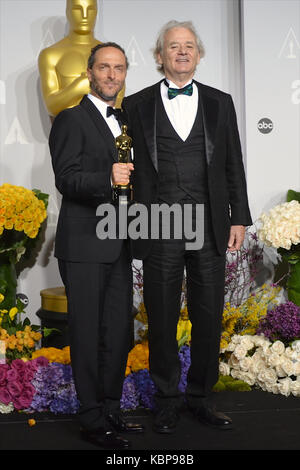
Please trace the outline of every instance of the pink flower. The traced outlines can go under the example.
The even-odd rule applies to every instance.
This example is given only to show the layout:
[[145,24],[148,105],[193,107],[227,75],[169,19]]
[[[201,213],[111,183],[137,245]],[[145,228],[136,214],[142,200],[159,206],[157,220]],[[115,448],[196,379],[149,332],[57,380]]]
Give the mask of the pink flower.
[[15,398],[15,397],[19,397],[21,395],[23,387],[22,386],[18,381],[9,381],[7,385],[7,389],[11,396]]
[[8,405],[12,400],[12,398],[7,388],[8,387],[0,387],[0,402],[1,402],[6,405]]
[[16,370],[14,369],[9,369],[7,372],[7,381],[10,382],[15,382],[18,378],[18,374]]
[[9,368],[10,367],[6,364],[2,364],[4,365],[0,365],[0,386],[6,383],[7,377],[7,372]]
[[30,384],[28,384],[23,390],[21,395],[16,399],[17,404],[16,408],[19,407],[18,409],[29,408],[31,404],[33,397],[35,393],[35,388]]

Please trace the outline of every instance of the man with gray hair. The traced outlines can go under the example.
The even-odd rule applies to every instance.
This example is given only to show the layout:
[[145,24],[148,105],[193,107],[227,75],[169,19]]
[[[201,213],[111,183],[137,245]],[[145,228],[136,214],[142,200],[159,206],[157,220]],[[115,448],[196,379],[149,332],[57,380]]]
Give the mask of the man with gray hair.
[[[252,224],[248,203],[245,177],[235,111],[231,96],[221,91],[202,84],[193,79],[196,68],[204,54],[204,49],[192,23],[172,21],[164,26],[158,38],[154,53],[157,64],[164,77],[160,82],[124,99],[123,108],[127,115],[133,139],[135,168],[133,178],[134,200],[149,207],[156,203],[190,205],[195,209],[200,204],[204,206],[204,242],[201,249],[187,249],[186,239],[139,239],[132,242],[134,258],[143,259],[144,287],[144,300],[148,316],[150,364],[150,372],[156,387],[156,404],[154,430],[161,433],[170,433],[175,431],[182,402],[178,387],[181,372],[176,336],[180,307],[184,270],[186,270],[187,300],[188,313],[192,324],[191,351],[191,364],[188,372],[185,396],[187,404],[197,419],[204,424],[221,429],[230,429],[232,425],[231,419],[215,409],[211,399],[213,386],[218,380],[221,323],[224,301],[225,263],[226,251],[238,250],[242,245],[246,226]],[[194,209],[192,222],[197,222]]]

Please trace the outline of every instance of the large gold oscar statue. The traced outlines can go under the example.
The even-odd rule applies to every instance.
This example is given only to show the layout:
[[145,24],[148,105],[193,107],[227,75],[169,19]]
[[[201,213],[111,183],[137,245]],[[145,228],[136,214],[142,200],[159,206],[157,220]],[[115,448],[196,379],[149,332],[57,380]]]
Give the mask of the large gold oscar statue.
[[[63,39],[51,46],[41,51],[38,62],[42,92],[46,107],[50,116],[55,116],[61,111],[66,108],[70,108],[78,104],[81,100],[84,94],[89,93],[90,89],[86,71],[88,58],[93,47],[101,42],[96,39],[93,33],[97,15],[97,0],[67,0],[66,9],[66,14],[69,24],[69,34]],[[124,94],[124,87],[119,94],[117,100],[116,107],[120,107]]]

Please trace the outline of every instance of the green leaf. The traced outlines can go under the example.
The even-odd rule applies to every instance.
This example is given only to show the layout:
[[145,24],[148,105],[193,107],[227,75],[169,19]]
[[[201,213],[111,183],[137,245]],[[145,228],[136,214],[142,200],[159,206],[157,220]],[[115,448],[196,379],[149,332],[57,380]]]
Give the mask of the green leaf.
[[56,328],[48,328],[44,327],[42,331],[43,331],[43,333],[44,337],[48,337],[49,336],[53,333],[55,332],[61,334],[61,330],[60,330]]
[[44,202],[46,209],[48,205],[48,203],[49,195],[45,193],[43,193],[38,189],[33,189],[32,191],[35,193],[36,197]]
[[289,202],[293,200],[295,200],[299,202],[300,202],[300,192],[297,192],[293,190],[288,190],[287,195],[287,202]]

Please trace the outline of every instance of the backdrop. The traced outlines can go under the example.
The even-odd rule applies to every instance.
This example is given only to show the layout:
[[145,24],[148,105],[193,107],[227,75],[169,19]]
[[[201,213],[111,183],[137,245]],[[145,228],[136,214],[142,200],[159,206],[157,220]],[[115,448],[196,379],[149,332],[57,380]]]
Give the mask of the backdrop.
[[[94,36],[101,41],[112,40],[121,44],[129,57],[130,67],[126,83],[126,94],[130,94],[159,80],[161,76],[156,70],[152,52],[156,36],[161,26],[170,19],[185,20],[192,19],[205,45],[206,53],[198,68],[195,79],[232,94],[237,112],[247,175],[250,204],[254,220],[264,211],[284,200],[288,189],[299,190],[300,184],[300,0],[98,0],[98,14]],[[51,124],[41,96],[37,60],[41,50],[63,38],[69,32],[65,15],[66,0],[0,0],[0,184],[6,182],[31,188],[38,188],[50,194],[47,225],[40,248],[30,262],[22,264],[17,291],[26,295],[30,301],[26,312],[32,321],[38,321],[35,314],[40,306],[40,289],[61,285],[56,261],[53,256],[54,238],[61,195],[55,189],[48,145],[48,138]]]

